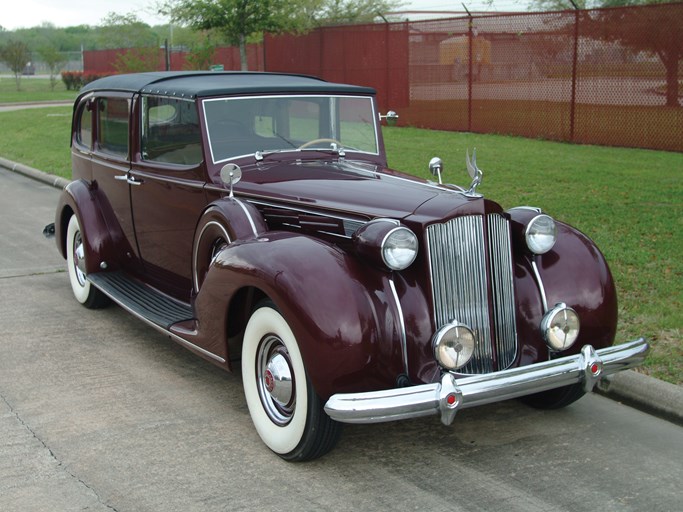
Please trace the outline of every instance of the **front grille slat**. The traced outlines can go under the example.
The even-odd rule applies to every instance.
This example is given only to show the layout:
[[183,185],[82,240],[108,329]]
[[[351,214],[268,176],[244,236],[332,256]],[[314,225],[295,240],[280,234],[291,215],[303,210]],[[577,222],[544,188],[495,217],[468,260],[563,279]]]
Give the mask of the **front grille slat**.
[[[472,360],[459,372],[478,374],[505,368],[511,364],[516,354],[516,337],[511,249],[508,221],[498,213],[486,216],[469,216],[459,217],[442,224],[437,224],[427,227],[427,237],[436,327],[455,321],[468,325],[477,337],[477,346]],[[494,341],[498,364],[494,367]],[[489,287],[493,306],[489,308]],[[485,253],[489,247],[489,259]],[[495,328],[492,334],[491,325]]]

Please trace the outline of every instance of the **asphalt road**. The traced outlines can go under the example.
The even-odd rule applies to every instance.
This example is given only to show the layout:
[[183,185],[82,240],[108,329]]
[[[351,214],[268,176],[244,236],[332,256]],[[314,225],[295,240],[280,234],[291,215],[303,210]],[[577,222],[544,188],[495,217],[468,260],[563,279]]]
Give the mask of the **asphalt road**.
[[680,511],[683,474],[683,428],[594,394],[561,411],[536,411],[514,401],[462,411],[452,426],[444,428],[436,417],[379,425],[347,426],[336,450],[319,461],[301,464],[284,463],[262,445],[250,422],[239,375],[228,374],[199,359],[115,306],[99,311],[88,311],[71,298],[65,266],[52,241],[42,238],[42,226],[52,221],[58,190],[0,168],[0,326],[0,511],[218,511],[267,510],[290,511],[355,510],[486,511]]

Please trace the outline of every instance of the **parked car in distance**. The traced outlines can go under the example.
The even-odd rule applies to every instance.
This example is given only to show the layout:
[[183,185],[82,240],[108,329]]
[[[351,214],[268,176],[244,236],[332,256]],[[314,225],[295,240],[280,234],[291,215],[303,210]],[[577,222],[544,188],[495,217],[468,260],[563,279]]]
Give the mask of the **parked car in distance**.
[[200,356],[227,370],[241,370],[246,400],[255,428],[265,444],[282,458],[294,461],[315,459],[334,447],[344,423],[368,423],[437,414],[448,425],[460,409],[519,396],[534,407],[553,408],[568,405],[592,389],[601,377],[641,363],[649,347],[642,339],[613,346],[617,322],[617,301],[613,280],[602,254],[584,234],[532,207],[504,208],[476,191],[482,177],[474,155],[466,157],[471,183],[465,187],[441,183],[442,163],[436,157],[429,163],[435,178],[429,181],[388,169],[380,122],[397,119],[396,113],[379,114],[374,89],[331,83],[313,77],[270,73],[214,72],[161,72],[110,76],[85,85],[74,104],[72,140],[73,180],[61,194],[54,225],[57,245],[68,264],[69,279],[76,299],[88,308],[100,308],[113,301]]

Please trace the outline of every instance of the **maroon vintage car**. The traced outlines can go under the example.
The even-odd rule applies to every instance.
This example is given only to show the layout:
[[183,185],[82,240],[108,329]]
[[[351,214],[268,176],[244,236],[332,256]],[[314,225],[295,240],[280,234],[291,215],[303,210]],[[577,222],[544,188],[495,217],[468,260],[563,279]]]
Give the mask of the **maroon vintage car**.
[[435,414],[449,425],[459,409],[518,396],[536,407],[562,407],[579,398],[603,376],[641,363],[648,348],[642,339],[612,347],[618,318],[614,283],[601,253],[585,235],[529,206],[505,210],[476,192],[482,176],[473,157],[466,160],[473,182],[466,188],[441,183],[441,162],[436,158],[429,164],[438,180],[426,181],[388,169],[379,123],[398,116],[378,114],[373,89],[325,82],[313,77],[265,73],[146,73],[106,77],[84,87],[74,106],[72,135],[73,181],[63,192],[56,212],[56,243],[66,260],[74,296],[86,307],[99,308],[113,301],[194,352],[224,368],[241,368],[246,399],[255,426],[264,443],[285,460],[305,460],[319,457],[335,446],[343,423],[379,422]]

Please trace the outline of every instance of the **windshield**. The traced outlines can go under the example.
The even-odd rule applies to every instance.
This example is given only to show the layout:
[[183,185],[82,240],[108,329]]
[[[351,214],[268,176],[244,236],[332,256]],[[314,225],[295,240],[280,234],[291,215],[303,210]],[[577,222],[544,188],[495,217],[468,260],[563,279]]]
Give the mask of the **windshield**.
[[376,131],[374,105],[371,97],[353,96],[263,96],[257,97],[208,99],[203,102],[204,114],[212,158],[216,162],[259,152],[314,149],[358,151],[378,155],[378,143]]

